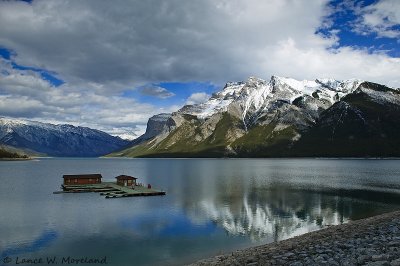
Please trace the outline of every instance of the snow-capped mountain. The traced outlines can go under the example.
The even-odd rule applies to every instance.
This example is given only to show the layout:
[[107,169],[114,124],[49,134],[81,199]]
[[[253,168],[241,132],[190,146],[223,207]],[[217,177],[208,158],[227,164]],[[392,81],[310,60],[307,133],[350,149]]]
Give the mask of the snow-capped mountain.
[[77,127],[70,125],[56,125],[32,121],[7,118],[0,118],[0,144],[22,149],[42,154],[46,154],[50,156],[100,156],[116,150],[126,146],[129,142],[113,136],[101,131],[84,127]]
[[[244,156],[248,157],[259,156],[265,157],[274,156],[314,156],[308,136],[323,124],[332,121],[329,125],[329,131],[325,131],[321,136],[313,136],[326,144],[335,139],[335,129],[340,127],[340,121],[345,121],[350,112],[344,110],[350,110],[365,122],[364,127],[376,123],[368,119],[377,119],[378,123],[375,127],[381,128],[373,134],[382,133],[392,145],[400,139],[388,129],[390,124],[396,124],[398,118],[391,116],[388,122],[388,116],[380,116],[376,117],[369,113],[369,109],[372,105],[380,112],[390,114],[394,113],[400,105],[400,91],[382,85],[355,79],[348,80],[318,79],[311,81],[272,76],[269,81],[252,77],[244,82],[228,82],[222,90],[214,94],[204,103],[184,106],[159,126],[165,129],[162,134],[155,135],[146,142],[137,143],[130,148],[118,154],[120,156],[202,156],[210,157],[233,156]],[[350,123],[347,127],[349,131],[340,137],[352,140],[353,144],[358,141],[357,134],[353,130]],[[347,151],[343,153],[314,153],[323,156],[330,156],[334,154],[339,156],[362,155],[362,149],[352,154]],[[387,152],[370,151],[366,156],[383,155]],[[344,140],[341,145],[353,145]],[[317,149],[323,148],[322,142]],[[368,138],[374,138],[372,133]]]
[[[213,95],[209,100],[204,103],[192,106],[185,107],[177,112],[194,115],[201,119],[205,119],[219,112],[227,111],[228,107],[233,103],[237,104],[241,107],[243,124],[246,128],[256,121],[263,113],[268,112],[274,101],[284,101],[292,104],[294,100],[300,97],[311,97],[319,99],[326,102],[331,105],[349,93],[353,92],[363,81],[354,79],[341,81],[331,79],[317,79],[313,81],[304,80],[300,81],[290,78],[285,78],[276,76],[272,76],[269,82],[259,78],[251,77],[245,82],[233,82],[227,83],[223,90]],[[320,108],[316,103],[314,109]]]

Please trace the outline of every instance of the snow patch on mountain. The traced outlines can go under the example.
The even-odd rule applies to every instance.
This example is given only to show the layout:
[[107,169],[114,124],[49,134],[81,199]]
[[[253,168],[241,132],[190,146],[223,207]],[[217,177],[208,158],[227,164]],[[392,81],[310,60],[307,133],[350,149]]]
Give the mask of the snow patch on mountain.
[[204,103],[184,107],[180,110],[182,113],[194,115],[201,119],[204,119],[211,116],[216,113],[222,111],[226,111],[226,108],[236,99],[237,99],[240,94],[243,87],[244,82],[228,82],[222,91],[215,93]]
[[392,93],[394,92],[387,92],[379,91],[368,88],[361,86],[359,89],[359,91],[355,91],[355,93],[362,92],[366,93],[368,95],[376,102],[381,104],[392,103],[390,104],[400,105],[400,96],[397,94]]
[[125,133],[121,134],[112,134],[112,136],[121,138],[121,139],[129,141],[133,141],[133,140],[137,139],[137,135],[127,134],[129,133]]

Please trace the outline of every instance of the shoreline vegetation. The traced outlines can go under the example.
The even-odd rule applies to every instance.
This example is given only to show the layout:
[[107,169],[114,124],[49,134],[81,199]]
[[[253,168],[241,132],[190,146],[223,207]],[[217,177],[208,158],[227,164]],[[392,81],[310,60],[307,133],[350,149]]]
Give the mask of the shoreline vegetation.
[[363,219],[352,221],[348,223],[340,225],[332,226],[288,239],[282,241],[236,251],[231,253],[210,258],[198,261],[190,265],[194,266],[217,265],[290,265],[296,266],[305,265],[392,265],[390,266],[400,265],[400,210]]
[[16,152],[9,151],[3,148],[0,148],[0,161],[20,160],[28,160],[32,159],[31,157],[25,154],[21,154]]

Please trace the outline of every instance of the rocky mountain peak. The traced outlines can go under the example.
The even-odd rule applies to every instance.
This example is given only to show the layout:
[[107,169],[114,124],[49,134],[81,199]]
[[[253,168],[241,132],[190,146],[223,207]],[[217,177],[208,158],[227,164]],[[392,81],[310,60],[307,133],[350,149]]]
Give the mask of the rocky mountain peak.
[[[326,102],[333,104],[349,93],[355,90],[363,81],[355,79],[341,81],[330,78],[321,78],[314,80],[298,80],[291,78],[273,75],[269,81],[264,80],[256,77],[249,77],[246,81],[236,82],[228,82],[221,91],[214,93],[206,102],[191,106],[186,106],[179,110],[178,113],[194,115],[200,119],[207,119],[215,114],[227,111],[232,104],[238,106],[244,123],[247,129],[249,123],[254,123],[262,113],[270,109],[275,106],[274,102],[280,101],[290,103],[299,98],[314,98],[318,100],[312,101],[320,107],[313,106],[312,109],[318,109],[323,105],[326,109]],[[322,100],[322,104],[315,103]]]

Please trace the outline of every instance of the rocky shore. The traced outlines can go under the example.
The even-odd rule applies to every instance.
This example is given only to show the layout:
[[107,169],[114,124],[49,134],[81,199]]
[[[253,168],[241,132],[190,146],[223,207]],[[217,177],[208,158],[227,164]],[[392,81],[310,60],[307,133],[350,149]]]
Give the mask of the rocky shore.
[[237,251],[230,254],[223,255],[212,258],[199,261],[190,265],[246,265],[250,266],[261,265],[293,265],[291,266],[310,265],[383,265],[400,266],[400,211],[389,213],[351,222],[343,225],[334,226],[275,243],[260,246]]

